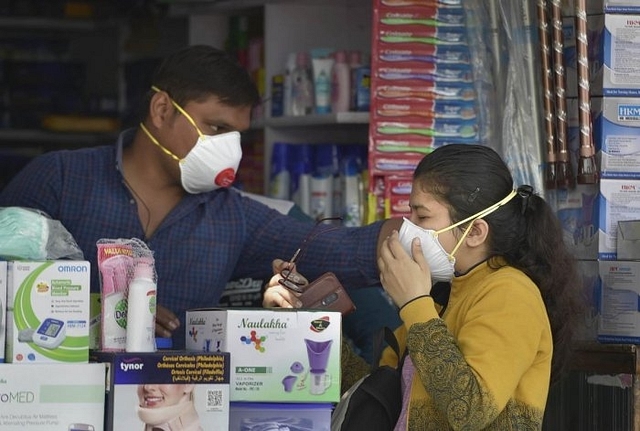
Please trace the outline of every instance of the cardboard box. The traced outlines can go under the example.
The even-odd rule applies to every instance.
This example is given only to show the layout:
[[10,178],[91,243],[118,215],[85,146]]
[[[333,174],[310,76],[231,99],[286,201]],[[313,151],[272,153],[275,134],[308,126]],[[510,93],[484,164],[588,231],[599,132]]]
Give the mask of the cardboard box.
[[5,347],[6,337],[7,307],[7,262],[3,261],[0,261],[0,363],[5,362]]
[[290,402],[338,402],[340,397],[341,314],[336,312],[284,309],[273,310],[257,309],[199,309],[186,311],[186,349],[198,351],[225,351],[231,353],[231,401]]
[[599,151],[601,178],[640,179],[640,98],[620,97],[591,98],[594,143]]
[[[154,353],[96,352],[92,354],[92,359],[107,363],[109,388],[105,412],[105,425],[108,430],[143,430],[146,424],[158,425],[158,429],[193,429],[203,429],[209,431],[227,431],[229,418],[229,372],[230,362],[228,353],[198,353],[182,351],[159,351]],[[176,421],[180,421],[180,427],[175,428]],[[191,428],[187,426],[198,426],[202,428]]]
[[0,430],[9,431],[103,431],[105,392],[105,364],[35,364],[27,366],[20,364],[2,364],[0,368],[0,402],[2,406],[0,413]]
[[330,431],[331,417],[333,405],[329,403],[322,404],[302,403],[246,403],[232,402],[230,408],[229,431],[267,430],[299,430]]
[[12,261],[8,263],[7,305],[8,309],[6,362],[19,363],[38,363],[71,362],[80,363],[88,361],[89,333],[90,265],[88,261],[60,261]]
[[640,69],[638,65],[638,52],[640,52],[640,15],[617,15],[605,14],[604,48],[603,95],[608,96],[614,96],[635,97],[640,96]]
[[598,341],[605,343],[625,343],[636,344],[640,343],[640,312],[639,308],[640,284],[640,262],[626,261],[599,261],[599,269],[602,286],[601,311],[598,332]]
[[619,222],[627,220],[640,220],[640,180],[625,180],[603,179],[600,182],[600,192],[598,196],[598,216],[597,220],[598,232],[598,260],[618,260],[617,253],[617,242]]

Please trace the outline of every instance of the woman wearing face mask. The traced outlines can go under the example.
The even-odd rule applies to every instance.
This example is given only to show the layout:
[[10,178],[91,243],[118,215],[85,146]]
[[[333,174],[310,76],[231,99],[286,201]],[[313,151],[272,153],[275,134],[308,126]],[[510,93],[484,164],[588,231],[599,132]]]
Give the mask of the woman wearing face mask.
[[140,384],[137,391],[139,402],[137,409],[138,416],[145,424],[144,431],[203,431],[193,401],[193,393],[194,385],[184,384]]
[[[395,332],[401,351],[409,350],[402,369],[403,408],[395,430],[418,429],[433,430],[462,429],[473,430],[540,429],[551,379],[559,376],[570,348],[571,319],[579,310],[576,295],[579,288],[575,262],[563,243],[561,229],[550,206],[528,186],[514,186],[510,171],[495,151],[485,146],[451,144],[437,149],[423,159],[415,171],[410,201],[411,216],[384,241],[378,262],[381,282],[397,306],[403,323]],[[368,371],[354,354],[343,348],[343,390],[347,389]],[[438,281],[451,282],[449,302],[444,310],[434,304],[431,287]],[[396,366],[399,359],[391,349],[385,349],[381,363]],[[274,296],[289,296],[276,287],[266,290],[265,304],[275,303]]]

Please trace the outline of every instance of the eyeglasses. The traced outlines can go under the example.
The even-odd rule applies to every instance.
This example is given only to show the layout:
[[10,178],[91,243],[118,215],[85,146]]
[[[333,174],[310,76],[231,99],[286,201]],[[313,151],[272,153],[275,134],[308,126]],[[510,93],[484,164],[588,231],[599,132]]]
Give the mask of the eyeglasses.
[[309,283],[305,278],[295,271],[296,267],[296,264],[304,253],[309,242],[321,234],[336,230],[341,228],[341,226],[334,226],[319,230],[318,227],[327,221],[336,220],[342,220],[342,217],[327,217],[317,221],[315,225],[304,239],[301,245],[294,253],[292,257],[288,262],[289,264],[288,268],[281,270],[280,274],[283,278],[278,280],[279,284],[296,293],[303,293],[306,287]]

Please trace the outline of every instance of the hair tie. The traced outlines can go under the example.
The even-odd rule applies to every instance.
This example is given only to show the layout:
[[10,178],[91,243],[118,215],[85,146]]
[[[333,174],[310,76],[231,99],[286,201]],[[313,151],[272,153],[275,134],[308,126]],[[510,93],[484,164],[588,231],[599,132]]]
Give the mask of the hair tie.
[[529,185],[522,185],[517,188],[517,192],[518,194],[522,199],[521,209],[521,213],[524,215],[528,207],[529,201],[529,199],[533,193],[533,187]]

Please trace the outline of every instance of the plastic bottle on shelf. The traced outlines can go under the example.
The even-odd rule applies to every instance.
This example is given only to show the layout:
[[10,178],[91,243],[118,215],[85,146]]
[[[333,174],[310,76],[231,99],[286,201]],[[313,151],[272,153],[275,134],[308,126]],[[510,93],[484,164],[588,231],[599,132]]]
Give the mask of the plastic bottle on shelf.
[[356,110],[356,70],[363,66],[362,54],[359,50],[349,51],[349,59],[348,63],[350,71],[350,82],[349,86],[350,90],[350,95],[349,108],[352,112]]
[[271,166],[269,188],[269,196],[273,198],[288,200],[290,199],[291,177],[289,170],[290,158],[289,153],[290,145],[286,143],[277,142],[273,145],[271,160]]
[[126,336],[126,352],[156,352],[155,333],[156,299],[157,289],[155,279],[154,262],[151,257],[140,257],[136,261],[133,279],[129,285],[128,298],[128,306]]
[[284,92],[283,101],[283,112],[285,116],[292,116],[293,83],[293,74],[296,67],[296,61],[297,53],[288,53],[285,69],[283,88]]
[[331,101],[333,113],[348,112],[350,107],[350,101],[351,91],[350,87],[351,83],[351,71],[349,66],[347,63],[347,53],[343,50],[335,51],[334,59],[335,61],[332,70],[332,78],[331,76],[332,88]]
[[302,116],[311,114],[314,107],[314,95],[313,80],[311,70],[309,53],[303,51],[296,54],[296,67],[293,72],[292,77],[292,104],[291,115],[296,116]]

